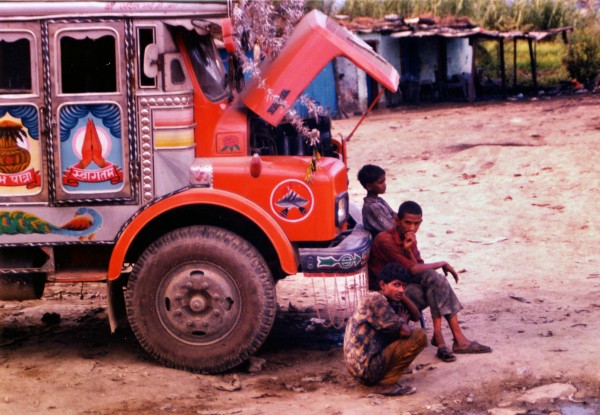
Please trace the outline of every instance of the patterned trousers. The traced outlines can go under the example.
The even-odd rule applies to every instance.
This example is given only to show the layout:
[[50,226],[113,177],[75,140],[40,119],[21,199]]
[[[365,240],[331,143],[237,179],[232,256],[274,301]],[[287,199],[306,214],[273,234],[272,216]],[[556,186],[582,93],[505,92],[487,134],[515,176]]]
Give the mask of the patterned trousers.
[[434,270],[428,270],[412,276],[412,281],[406,287],[406,293],[410,300],[421,310],[430,307],[432,317],[437,318],[458,313],[463,307],[454,292],[447,278]]

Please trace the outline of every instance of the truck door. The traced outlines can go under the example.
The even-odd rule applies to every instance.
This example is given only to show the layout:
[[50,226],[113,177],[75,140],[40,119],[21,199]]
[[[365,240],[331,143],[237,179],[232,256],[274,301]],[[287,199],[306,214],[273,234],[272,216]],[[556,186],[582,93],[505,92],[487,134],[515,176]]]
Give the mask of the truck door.
[[130,201],[134,194],[128,177],[130,149],[128,143],[136,141],[129,135],[131,128],[128,122],[129,84],[131,84],[133,67],[132,59],[128,59],[130,39],[126,39],[124,22],[115,21],[90,23],[70,22],[48,23],[49,85],[45,85],[48,96],[46,104],[51,110],[48,118],[50,135],[49,168],[53,173],[50,180],[51,196],[57,204],[79,201],[91,202],[109,200]]

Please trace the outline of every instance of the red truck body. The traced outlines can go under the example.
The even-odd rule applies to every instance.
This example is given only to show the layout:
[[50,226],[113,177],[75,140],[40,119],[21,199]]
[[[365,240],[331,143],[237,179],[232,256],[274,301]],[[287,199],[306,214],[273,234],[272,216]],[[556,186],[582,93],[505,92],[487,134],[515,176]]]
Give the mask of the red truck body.
[[[221,19],[227,17],[226,1],[156,2],[0,2],[0,204],[0,301],[40,298],[46,283],[81,282],[107,282],[111,327],[127,319],[141,345],[155,358],[170,366],[208,373],[223,371],[241,363],[261,346],[273,323],[276,307],[275,283],[289,275],[350,275],[362,270],[368,258],[371,237],[362,229],[349,226],[348,182],[344,141],[332,139],[327,116],[306,120],[306,127],[319,132],[319,143],[310,147],[283,117],[314,77],[332,59],[343,55],[393,92],[399,84],[398,73],[364,43],[316,10],[303,17],[279,57],[261,67],[262,85],[252,79],[239,94],[225,83],[225,69],[215,45]],[[307,178],[309,163],[317,164]],[[282,100],[273,100],[272,91]]]

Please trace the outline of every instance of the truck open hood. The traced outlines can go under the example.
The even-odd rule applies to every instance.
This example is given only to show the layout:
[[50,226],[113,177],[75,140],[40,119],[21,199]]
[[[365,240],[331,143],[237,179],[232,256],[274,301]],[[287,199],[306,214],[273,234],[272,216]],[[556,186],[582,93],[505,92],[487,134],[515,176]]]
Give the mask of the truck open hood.
[[287,109],[291,107],[298,97],[325,66],[334,58],[340,56],[347,58],[390,91],[396,92],[399,82],[399,75],[396,69],[375,52],[366,43],[319,11],[313,10],[299,22],[280,54],[276,59],[260,68],[264,84],[259,85],[259,80],[255,78],[248,82],[241,97],[244,104],[275,127],[282,119],[287,111],[283,105],[273,102],[273,93],[284,99]]

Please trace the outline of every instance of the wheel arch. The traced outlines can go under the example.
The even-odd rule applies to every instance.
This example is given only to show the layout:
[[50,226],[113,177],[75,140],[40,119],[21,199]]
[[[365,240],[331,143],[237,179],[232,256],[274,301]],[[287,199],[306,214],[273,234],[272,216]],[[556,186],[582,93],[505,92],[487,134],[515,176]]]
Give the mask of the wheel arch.
[[254,203],[238,195],[216,189],[191,189],[166,197],[143,209],[129,222],[125,225],[118,235],[110,260],[108,274],[108,281],[117,279],[122,273],[124,263],[133,263],[150,243],[171,230],[182,227],[200,224],[218,226],[238,234],[256,247],[265,259],[275,279],[296,273],[298,269],[297,255],[290,241],[276,221]]

